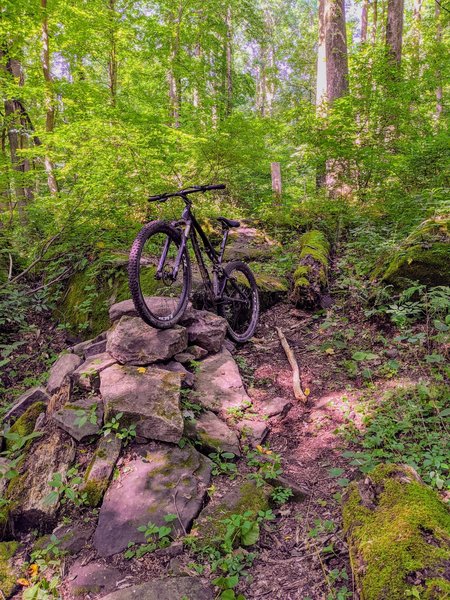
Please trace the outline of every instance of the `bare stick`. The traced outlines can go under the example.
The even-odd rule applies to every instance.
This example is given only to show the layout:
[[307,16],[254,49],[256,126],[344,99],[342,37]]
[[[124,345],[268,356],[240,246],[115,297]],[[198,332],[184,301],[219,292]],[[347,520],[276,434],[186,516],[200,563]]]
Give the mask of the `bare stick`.
[[303,391],[301,386],[300,377],[299,367],[296,359],[293,352],[288,343],[283,333],[280,328],[276,327],[276,330],[282,346],[290,364],[291,368],[293,372],[293,389],[295,398],[304,402],[305,404],[307,401],[307,397]]

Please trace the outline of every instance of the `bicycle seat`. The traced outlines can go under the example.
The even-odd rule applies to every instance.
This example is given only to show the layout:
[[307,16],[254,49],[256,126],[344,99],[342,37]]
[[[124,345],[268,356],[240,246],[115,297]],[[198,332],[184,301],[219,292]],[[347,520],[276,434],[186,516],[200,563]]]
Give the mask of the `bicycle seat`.
[[223,217],[218,217],[217,220],[223,224],[225,226],[232,228],[236,228],[240,226],[240,222],[235,220],[233,220]]

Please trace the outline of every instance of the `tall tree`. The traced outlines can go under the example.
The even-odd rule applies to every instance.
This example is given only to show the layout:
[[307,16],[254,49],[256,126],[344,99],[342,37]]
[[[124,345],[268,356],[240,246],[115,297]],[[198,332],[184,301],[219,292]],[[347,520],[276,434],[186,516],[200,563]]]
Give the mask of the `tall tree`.
[[361,43],[365,43],[367,41],[368,23],[369,1],[370,0],[363,0],[362,10],[361,15],[361,24],[360,39]]
[[348,90],[348,63],[347,44],[344,0],[326,0],[325,9],[325,33],[326,55],[327,98],[329,103],[331,103],[345,94]]
[[[53,88],[53,78],[51,73],[49,33],[47,7],[47,0],[41,0],[42,16],[42,41],[41,62],[45,86],[46,129],[46,133],[52,133],[54,129],[55,119],[55,100]],[[55,196],[58,192],[58,186],[54,171],[53,164],[47,153],[44,157],[44,163],[47,176],[47,182],[51,194]]]
[[402,53],[404,0],[388,0],[387,7],[386,36],[386,44],[390,56],[394,63],[399,66],[401,62]]

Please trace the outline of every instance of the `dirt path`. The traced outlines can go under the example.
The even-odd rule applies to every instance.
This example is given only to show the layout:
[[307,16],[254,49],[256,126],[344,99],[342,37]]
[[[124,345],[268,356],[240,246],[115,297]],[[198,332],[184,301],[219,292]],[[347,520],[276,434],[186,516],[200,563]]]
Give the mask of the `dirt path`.
[[[351,478],[353,474],[338,452],[343,444],[336,431],[348,418],[356,418],[351,406],[357,397],[347,389],[351,383],[337,366],[335,353],[320,350],[320,337],[326,337],[319,327],[320,320],[315,320],[308,314],[283,304],[278,304],[263,315],[255,335],[256,341],[240,349],[236,354],[254,404],[255,412],[272,397],[283,397],[293,402],[293,407],[284,419],[271,418],[271,431],[267,440],[272,450],[282,455],[284,472],[292,481],[309,490],[309,497],[302,502],[290,502],[280,509],[276,523],[269,525],[260,542],[260,553],[252,571],[253,581],[244,592],[248,599],[319,600],[353,597],[347,548],[342,536],[339,495],[342,489],[335,476],[330,476],[330,469],[342,469],[341,478]],[[295,400],[292,391],[292,373],[275,331],[276,325],[282,329],[295,352],[301,368],[303,389],[310,388],[308,403],[304,406]]]

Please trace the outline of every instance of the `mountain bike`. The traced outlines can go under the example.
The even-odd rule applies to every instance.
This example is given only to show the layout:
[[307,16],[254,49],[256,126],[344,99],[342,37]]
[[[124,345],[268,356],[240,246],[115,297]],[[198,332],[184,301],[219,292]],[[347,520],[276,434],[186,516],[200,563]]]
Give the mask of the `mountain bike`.
[[[165,202],[171,198],[181,198],[185,205],[181,219],[173,222],[153,221],[145,225],[138,234],[131,248],[128,269],[130,290],[138,314],[147,324],[160,329],[167,329],[179,322],[187,306],[192,285],[193,276],[187,242],[190,240],[208,299],[219,315],[226,318],[229,338],[241,344],[251,338],[256,327],[259,315],[259,296],[255,278],[248,265],[241,261],[235,261],[224,264],[223,258],[230,229],[239,227],[240,223],[222,216],[217,218],[222,227],[222,242],[217,252],[193,214],[191,195],[208,191],[225,189],[225,185],[196,186],[174,192],[149,197],[150,202]],[[212,266],[210,275],[201,251],[206,254]],[[201,249],[198,237],[202,243]]]

